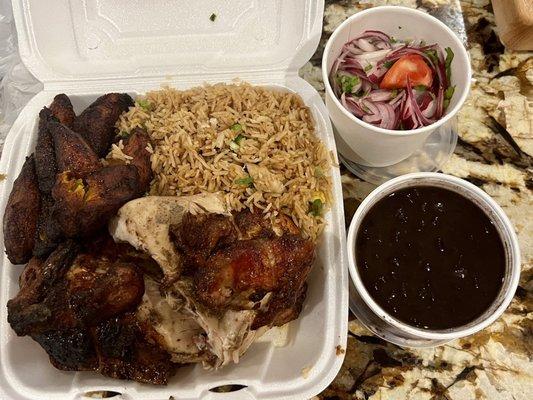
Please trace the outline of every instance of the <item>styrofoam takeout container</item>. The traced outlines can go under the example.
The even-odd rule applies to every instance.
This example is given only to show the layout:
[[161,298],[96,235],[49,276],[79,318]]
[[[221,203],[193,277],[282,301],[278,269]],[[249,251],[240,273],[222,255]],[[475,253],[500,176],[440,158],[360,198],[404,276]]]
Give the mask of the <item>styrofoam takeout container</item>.
[[[322,72],[325,88],[326,105],[335,128],[335,133],[338,149],[343,158],[362,165],[374,167],[381,167],[393,165],[407,158],[422,146],[431,133],[447,124],[457,113],[462,106],[468,94],[470,86],[471,70],[468,54],[464,46],[454,32],[443,23],[425,12],[404,7],[390,6],[382,6],[361,11],[345,20],[333,33],[326,44],[322,61]],[[412,130],[401,131],[380,128],[365,122],[351,114],[341,103],[334,93],[329,82],[329,73],[336,58],[340,55],[343,45],[366,30],[380,30],[396,38],[404,40],[413,39],[425,40],[429,44],[437,43],[443,48],[450,47],[455,54],[451,66],[451,80],[456,89],[444,116],[433,124]]]
[[[133,2],[104,0],[12,0],[22,60],[31,72],[44,83],[44,90],[35,96],[19,115],[6,140],[0,164],[0,171],[8,176],[0,185],[0,209],[3,213],[13,183],[25,159],[34,150],[39,109],[50,103],[57,93],[67,93],[71,98],[75,109],[78,113],[100,95],[113,91],[127,92],[134,96],[165,84],[179,88],[187,88],[204,83],[228,82],[236,78],[256,84],[297,92],[313,112],[318,135],[335,155],[335,144],[326,108],[317,92],[297,74],[298,69],[310,59],[320,40],[324,0],[273,1],[192,2],[156,1]],[[323,390],[336,375],[343,361],[343,354],[336,355],[336,346],[346,347],[348,296],[347,261],[342,196],[339,169],[332,170],[334,204],[327,216],[327,225],[317,249],[317,260],[308,281],[307,299],[300,317],[289,325],[288,344],[279,348],[268,342],[255,343],[237,365],[209,372],[198,366],[181,367],[165,388],[106,378],[91,372],[65,372],[54,369],[41,347],[28,337],[17,337],[7,323],[6,302],[18,292],[18,276],[24,267],[11,265],[4,254],[0,263],[0,399],[70,400],[86,398],[84,393],[102,390],[120,392],[123,399],[166,400],[171,396],[177,399],[307,399]],[[228,393],[216,393],[209,390],[225,384],[245,385],[244,389]],[[209,19],[214,12],[215,22]]]
[[[518,240],[511,223],[502,208],[484,191],[467,181],[450,175],[439,173],[412,173],[395,178],[381,185],[368,195],[358,208],[351,222],[348,234],[347,241],[349,260],[349,269],[355,292],[350,294],[350,304],[352,311],[372,332],[386,340],[404,347],[429,347],[443,344],[449,341],[473,334],[485,328],[498,319],[511,302],[518,285],[521,267]],[[462,326],[439,330],[426,330],[409,325],[393,317],[377,304],[366,289],[358,272],[355,250],[355,245],[360,226],[366,214],[377,202],[395,191],[414,186],[435,186],[453,191],[467,198],[483,210],[493,223],[499,234],[503,244],[506,256],[506,262],[504,278],[499,294],[485,312],[474,320]]]

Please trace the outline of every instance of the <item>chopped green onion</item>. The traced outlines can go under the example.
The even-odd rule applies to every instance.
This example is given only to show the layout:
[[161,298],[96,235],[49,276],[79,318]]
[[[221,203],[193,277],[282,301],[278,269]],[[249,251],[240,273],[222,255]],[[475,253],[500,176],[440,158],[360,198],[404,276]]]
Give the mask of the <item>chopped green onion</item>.
[[450,82],[451,74],[451,62],[453,61],[454,55],[453,51],[448,47],[445,48],[446,53],[445,66],[446,70],[446,74],[448,82]]
[[324,177],[324,172],[321,167],[316,166],[318,167],[315,167],[314,173],[315,177],[320,178],[320,177]]
[[253,179],[252,177],[248,175],[248,176],[238,179],[235,180],[235,183],[242,186],[251,186],[253,183]]
[[372,65],[368,64],[369,65],[365,66],[364,71],[367,72],[372,69]]
[[217,15],[214,13],[212,13],[209,19],[213,22],[216,20]]
[[391,36],[390,39],[390,43],[391,43],[393,44],[398,42],[398,41],[395,37]]
[[238,145],[240,145],[241,141],[246,137],[241,134],[239,134],[233,139],[233,143],[234,142]]
[[387,61],[383,63],[383,66],[388,69],[395,63],[392,61]]
[[236,123],[229,128],[235,132],[239,132],[243,130],[242,125],[238,123]]
[[245,137],[244,135],[238,134],[230,143],[229,145],[232,150],[234,151],[238,151],[240,147],[240,144]]
[[414,86],[414,89],[417,91],[423,92],[427,90],[426,86],[421,84],[422,85],[418,85]]
[[397,89],[393,89],[391,92],[391,97],[393,100],[396,96],[397,98],[398,92],[398,90]]
[[143,99],[139,99],[138,101],[137,99],[137,104],[142,108],[147,111],[151,111],[152,110],[152,106],[147,100]]
[[310,201],[309,209],[309,213],[314,216],[316,217],[321,215],[323,210],[323,205],[324,205],[321,199],[316,198],[311,203]]
[[360,78],[356,76],[342,75],[338,75],[337,77],[337,81],[340,86],[341,86],[341,90],[345,93],[352,93],[353,88],[360,83]]
[[122,139],[125,139],[129,137],[130,135],[130,133],[125,131],[121,131],[117,134],[117,138],[118,137]]

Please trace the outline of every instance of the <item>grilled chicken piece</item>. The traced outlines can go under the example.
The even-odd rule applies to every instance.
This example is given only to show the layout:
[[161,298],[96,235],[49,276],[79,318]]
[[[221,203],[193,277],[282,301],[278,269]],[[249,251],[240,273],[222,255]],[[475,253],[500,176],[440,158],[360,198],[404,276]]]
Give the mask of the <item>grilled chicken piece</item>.
[[[256,302],[264,298],[267,293],[271,293],[271,302],[279,298],[285,300],[285,307],[281,304],[280,312],[285,308],[292,309],[302,290],[314,259],[314,244],[297,234],[287,233],[279,237],[274,234],[260,214],[244,211],[237,214],[232,221],[227,217],[216,215],[185,215],[181,224],[170,228],[176,240],[177,249],[189,260],[194,259],[194,265],[187,270],[192,274],[196,288],[196,296],[204,305],[213,308],[240,308],[248,301]],[[278,317],[270,312],[271,318],[265,324],[272,324]],[[212,237],[224,237],[224,242],[213,243]],[[244,231],[246,239],[234,240]],[[288,322],[285,318],[280,318],[282,324]],[[221,218],[228,221],[225,226]]]
[[[301,310],[306,291],[305,282],[314,258],[314,243],[299,236],[299,231],[288,217],[278,225],[283,235],[277,236],[270,225],[261,215],[244,212],[229,217],[220,196],[212,194],[200,196],[176,197],[148,197],[129,202],[119,210],[117,217],[110,222],[110,231],[115,239],[125,241],[151,255],[160,265],[165,275],[161,287],[165,292],[167,301],[171,299],[178,303],[183,316],[189,315],[204,331],[204,335],[191,334],[190,321],[186,317],[180,322],[190,334],[183,338],[174,330],[154,325],[155,330],[162,336],[161,344],[175,355],[171,345],[178,339],[195,342],[199,349],[206,349],[204,365],[215,368],[238,360],[254,341],[273,325],[281,325],[297,317]],[[178,357],[183,357],[183,350],[178,350]],[[182,318],[175,316],[176,323]]]
[[144,292],[144,281],[142,273],[135,263],[129,262],[135,260],[131,247],[115,244],[109,236],[98,241],[86,249],[81,249],[72,241],[63,243],[44,261],[35,257],[29,263],[20,278],[21,289],[18,295],[8,302],[8,321],[18,335],[29,335],[47,351],[54,366],[64,370],[93,370],[115,378],[130,379],[157,384],[165,383],[175,367],[170,361],[170,356],[156,344],[150,344],[146,339],[153,331],[143,331],[146,322],[140,322],[133,312],[141,300]]
[[55,201],[55,213],[63,232],[67,237],[88,236],[107,224],[108,219],[124,204],[142,193],[139,183],[138,171],[134,165],[115,165],[103,168],[87,176],[83,179],[79,179],[70,172],[59,174],[52,193]]
[[56,162],[59,173],[69,171],[79,177],[83,177],[102,168],[99,158],[86,141],[77,133],[62,124],[53,121],[48,123],[48,128],[52,136],[54,145]]
[[8,301],[8,321],[15,332],[19,335],[25,335],[39,333],[52,329],[57,325],[61,325],[63,329],[74,328],[77,324],[75,316],[67,305],[67,282],[63,278],[66,272],[77,255],[79,248],[74,242],[66,242],[61,245],[44,261],[37,258],[32,258],[24,270],[19,280],[20,290],[14,299]]
[[115,317],[100,324],[96,328],[93,335],[99,360],[98,372],[102,374],[113,378],[134,380],[142,383],[159,384],[166,384],[169,378],[175,371],[176,365],[171,362],[169,354],[163,350],[156,344],[149,343],[134,313],[128,313],[119,317]]
[[41,196],[39,190],[37,177],[35,167],[35,158],[31,154],[26,160],[18,177],[14,182],[7,204],[3,220],[3,227],[6,252],[9,259],[13,264],[24,264],[31,258],[40,210]]
[[128,110],[134,103],[132,99],[128,94],[110,93],[100,97],[94,102],[77,117],[73,124],[73,130],[81,134],[100,158],[105,156],[110,146],[115,135],[115,124],[121,113]]
[[50,110],[56,119],[62,124],[70,128],[71,128],[76,117],[72,104],[68,96],[64,94],[59,94],[55,96],[53,101],[50,106]]
[[164,278],[167,282],[177,279],[181,272],[182,258],[177,252],[170,238],[169,231],[170,225],[178,224],[186,213],[200,214],[207,212],[218,214],[228,214],[221,197],[215,194],[203,194],[183,197],[163,196],[149,196],[130,201],[119,210],[116,217],[109,222],[109,230],[116,241],[126,242],[138,249],[147,253],[158,263],[164,273]]

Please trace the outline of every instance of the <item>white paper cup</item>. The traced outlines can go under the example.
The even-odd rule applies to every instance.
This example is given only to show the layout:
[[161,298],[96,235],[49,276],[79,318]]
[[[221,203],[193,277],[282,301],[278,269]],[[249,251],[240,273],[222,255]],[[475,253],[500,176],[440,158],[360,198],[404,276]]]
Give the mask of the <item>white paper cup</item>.
[[[383,6],[369,9],[355,14],[342,23],[332,34],[326,45],[322,61],[322,71],[325,88],[326,105],[335,128],[335,134],[338,150],[343,157],[351,161],[368,166],[381,167],[391,165],[403,160],[419,149],[432,132],[449,121],[459,110],[467,97],[470,85],[471,69],[467,52],[460,40],[446,25],[428,14],[414,9],[394,6]],[[451,67],[451,80],[456,89],[444,116],[439,120],[429,126],[407,131],[392,130],[376,127],[357,118],[346,109],[335,95],[329,81],[329,73],[335,60],[339,55],[344,44],[359,35],[366,30],[379,30],[399,39],[420,39],[429,44],[436,43],[443,48],[450,47],[455,54]]]
[[[357,307],[357,310],[352,310],[368,328],[383,338],[408,347],[441,344],[447,341],[470,335],[485,328],[496,320],[504,311],[510,303],[518,285],[520,273],[520,252],[517,238],[511,223],[502,209],[490,196],[480,189],[467,181],[449,175],[438,173],[414,173],[401,176],[385,183],[378,187],[366,197],[357,210],[351,222],[347,239],[349,266],[349,270],[358,298],[362,299],[365,307]],[[486,311],[480,316],[466,325],[442,330],[428,330],[417,328],[400,321],[389,314],[377,304],[366,289],[358,272],[355,250],[355,245],[360,225],[364,217],[376,202],[395,191],[412,186],[435,186],[451,190],[460,194],[473,202],[483,210],[493,222],[502,240],[506,256],[506,264],[503,285],[497,297]],[[372,321],[371,326],[364,322]]]

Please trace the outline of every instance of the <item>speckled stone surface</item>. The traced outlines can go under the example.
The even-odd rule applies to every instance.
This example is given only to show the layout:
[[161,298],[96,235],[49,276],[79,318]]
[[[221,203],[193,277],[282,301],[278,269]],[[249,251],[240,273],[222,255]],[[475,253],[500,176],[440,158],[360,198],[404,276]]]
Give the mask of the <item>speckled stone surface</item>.
[[[515,226],[519,238],[523,262],[520,284],[511,306],[497,322],[478,334],[431,349],[403,349],[385,342],[374,336],[355,319],[350,321],[348,342],[343,366],[334,382],[315,399],[434,399],[464,400],[477,399],[533,399],[533,167],[533,53],[516,53],[506,50],[499,41],[489,0],[446,1],[440,0],[326,0],[323,36],[319,48],[311,60],[299,73],[318,90],[324,92],[320,64],[324,44],[334,29],[349,16],[363,9],[379,5],[401,5],[425,10],[448,24],[468,46],[474,72],[470,96],[459,115],[459,141],[456,151],[442,168],[443,172],[469,180],[490,194],[503,208]],[[343,184],[347,224],[358,205],[374,186],[360,180],[343,169]]]

